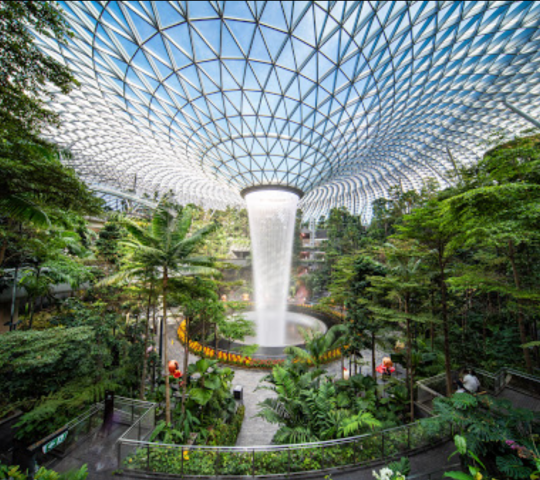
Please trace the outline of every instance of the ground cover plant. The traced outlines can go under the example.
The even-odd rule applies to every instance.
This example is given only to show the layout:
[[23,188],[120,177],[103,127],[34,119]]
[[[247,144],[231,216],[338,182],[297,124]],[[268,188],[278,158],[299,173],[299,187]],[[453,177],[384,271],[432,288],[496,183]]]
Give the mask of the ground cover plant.
[[493,398],[487,395],[475,396],[464,393],[457,393],[449,398],[437,398],[434,403],[434,417],[426,421],[436,428],[446,424],[452,424],[455,432],[460,432],[455,441],[458,452],[464,459],[465,464],[472,468],[471,473],[474,477],[477,472],[497,478],[505,478],[512,479],[529,478],[537,472],[540,457],[536,445],[538,434],[538,427],[535,422],[536,414],[530,410],[513,408],[508,400]]
[[239,451],[220,451],[192,448],[188,446],[176,447],[156,444],[140,449],[124,460],[124,468],[146,471],[189,475],[264,475],[314,471],[356,464],[366,464],[394,456],[399,458],[400,454],[411,449],[426,447],[450,436],[450,429],[433,429],[419,422],[399,428],[366,434],[337,445],[319,445],[285,446],[281,449],[249,451],[243,448]]
[[34,480],[86,480],[88,473],[86,465],[77,470],[74,470],[66,473],[60,474],[52,470],[47,469],[41,466],[32,477],[25,472],[21,472],[19,466],[8,466],[0,464],[0,479],[7,480],[28,480],[31,478]]

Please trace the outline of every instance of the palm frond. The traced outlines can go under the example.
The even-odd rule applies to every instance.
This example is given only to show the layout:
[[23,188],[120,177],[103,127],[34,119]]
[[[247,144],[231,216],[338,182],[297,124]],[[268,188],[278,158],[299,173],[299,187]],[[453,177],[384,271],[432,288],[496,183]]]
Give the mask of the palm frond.
[[310,427],[298,426],[293,428],[285,426],[279,429],[276,433],[274,437],[275,443],[282,444],[289,444],[306,443],[319,441],[319,438],[308,428]]
[[180,216],[176,220],[173,231],[171,233],[171,242],[174,246],[179,243],[186,238],[191,226],[193,217],[193,210],[188,206],[183,208]]
[[126,269],[104,278],[98,282],[97,282],[96,286],[101,287],[127,283],[134,277],[138,275],[138,272],[130,269]]
[[46,228],[51,226],[50,220],[46,213],[37,205],[33,202],[18,195],[11,195],[6,198],[0,199],[0,212],[2,215],[20,222],[29,222],[38,227]]
[[175,267],[175,274],[170,276],[210,276],[214,275],[220,271],[213,268],[198,266],[184,265],[180,265]]
[[160,260],[164,257],[163,251],[156,247],[144,245],[134,242],[128,240],[126,241],[118,242],[122,245],[125,246],[133,252],[137,256],[146,260],[148,260],[142,263],[152,263],[147,261],[154,258],[158,265]]
[[160,239],[161,244],[170,245],[171,243],[171,228],[174,224],[174,218],[167,205],[166,204],[166,200],[162,200],[155,209],[152,219],[150,228],[153,238]]
[[296,359],[300,360],[304,362],[312,362],[313,360],[312,354],[302,348],[295,346],[289,346],[284,349],[284,351],[286,354],[291,356]]
[[137,242],[141,244],[146,245],[153,243],[156,240],[150,234],[149,230],[142,227],[131,219],[127,218],[121,222],[124,227],[133,238]]

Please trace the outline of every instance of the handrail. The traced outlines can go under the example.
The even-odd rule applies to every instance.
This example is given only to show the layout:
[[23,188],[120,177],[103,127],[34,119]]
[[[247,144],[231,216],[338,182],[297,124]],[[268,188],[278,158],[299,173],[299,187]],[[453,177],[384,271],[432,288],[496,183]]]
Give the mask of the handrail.
[[262,445],[245,447],[241,446],[223,446],[191,445],[168,444],[157,442],[152,442],[135,440],[120,438],[123,443],[139,444],[145,446],[168,447],[181,447],[192,450],[219,450],[237,452],[243,452],[255,450],[258,451],[280,451],[301,448],[327,447],[350,443],[363,439],[384,434],[389,434],[398,430],[404,430],[417,427],[417,422],[412,423],[360,435],[330,440],[323,441],[292,444],[270,445]]
[[96,413],[102,409],[103,401],[96,404],[92,405],[87,411],[71,420],[61,428],[68,430],[72,429],[79,424],[85,422],[88,418]]
[[[118,442],[118,468],[162,475],[193,477],[207,477],[217,475],[224,475],[231,477],[290,475],[320,472],[340,468],[354,468],[374,462],[387,461],[403,454],[430,448],[435,443],[451,437],[451,427],[436,431],[425,427],[420,421],[410,424],[342,439],[296,444],[241,447],[235,446],[211,446],[166,444],[121,438]],[[201,461],[205,464],[206,471],[200,471]]]
[[[150,402],[145,402],[150,404],[150,407],[143,413],[142,413],[136,421],[120,436],[117,442],[124,442],[128,443],[133,440],[123,437],[127,437],[131,432],[133,430],[137,427],[137,428],[144,418],[154,410],[157,404]],[[139,442],[141,441],[136,441]]]

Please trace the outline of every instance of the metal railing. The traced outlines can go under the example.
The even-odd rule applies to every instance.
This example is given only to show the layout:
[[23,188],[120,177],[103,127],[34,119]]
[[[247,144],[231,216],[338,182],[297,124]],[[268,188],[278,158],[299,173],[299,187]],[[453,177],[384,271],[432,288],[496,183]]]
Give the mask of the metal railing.
[[[432,447],[438,442],[449,438],[451,434],[450,426],[443,430],[433,430],[421,422],[406,425],[390,429],[348,438],[314,443],[244,447],[224,447],[173,445],[142,441],[137,434],[124,435],[117,442],[119,468],[140,472],[194,477],[221,476],[276,476],[291,475],[325,471],[349,467],[358,467],[377,462],[391,460],[412,452]],[[135,423],[130,430],[137,433],[139,429]],[[147,432],[143,426],[142,431]]]
[[540,378],[536,376],[510,368],[506,368],[501,376],[501,384],[521,391],[532,396],[540,398]]
[[[139,416],[125,432],[121,436],[117,442],[118,460],[118,465],[120,466],[124,457],[136,449],[136,447],[130,448],[131,442],[135,442],[135,444],[146,441],[150,437],[156,426],[156,414],[157,404],[149,402],[147,402],[146,410],[140,412]],[[121,445],[125,445],[124,449],[122,449]]]
[[[53,451],[55,457],[60,456],[65,456],[80,441],[95,433],[103,424],[104,400],[93,405],[86,411],[73,419],[56,431],[29,447],[29,450],[34,451],[40,464],[46,464],[52,458],[51,455],[44,454],[41,450],[42,446],[61,434],[67,432],[66,439],[60,444],[55,447]],[[155,404],[125,397],[115,396],[114,406],[113,422],[118,424],[131,425],[137,422],[143,414],[153,407],[155,408]]]
[[[480,382],[480,390],[485,391],[494,396],[498,396],[507,386],[521,391],[532,396],[540,398],[540,378],[511,368],[504,367],[494,373],[481,369],[475,369],[476,374]],[[421,380],[416,383],[417,391],[417,405],[426,411],[432,410],[432,403],[435,398],[446,396],[446,377],[444,373],[432,377]]]

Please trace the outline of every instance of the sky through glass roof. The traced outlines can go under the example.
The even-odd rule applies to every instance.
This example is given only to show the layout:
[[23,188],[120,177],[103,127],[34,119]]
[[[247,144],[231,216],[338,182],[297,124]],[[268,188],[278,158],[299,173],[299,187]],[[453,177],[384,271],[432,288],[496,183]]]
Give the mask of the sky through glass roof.
[[38,40],[46,51],[70,64],[82,86],[67,97],[59,96],[54,106],[62,114],[63,126],[52,134],[56,141],[73,149],[72,164],[88,181],[141,192],[173,191],[181,203],[194,202],[210,208],[244,204],[239,194],[243,188],[261,184],[278,184],[296,187],[306,192],[301,205],[307,215],[317,215],[342,204],[356,213],[367,215],[371,201],[385,194],[389,187],[400,184],[404,189],[419,188],[427,176],[443,182],[444,171],[452,167],[450,155],[465,163],[477,159],[483,152],[481,141],[495,130],[517,131],[527,126],[501,102],[506,99],[534,116],[539,89],[540,2],[437,2],[433,1],[313,2],[174,1],[87,2],[61,2],[75,34],[65,49],[45,38]]

